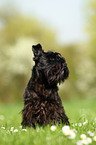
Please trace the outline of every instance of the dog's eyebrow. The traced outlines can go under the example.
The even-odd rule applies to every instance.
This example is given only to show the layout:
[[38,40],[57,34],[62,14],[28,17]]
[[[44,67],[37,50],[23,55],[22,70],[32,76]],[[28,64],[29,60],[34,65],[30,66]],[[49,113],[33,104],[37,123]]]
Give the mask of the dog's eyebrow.
[[61,54],[57,52],[55,52],[55,54],[61,56]]
[[45,55],[50,56],[51,55],[52,56],[56,53],[51,52],[53,51],[49,51],[45,53],[47,54]]
[[48,51],[47,54],[53,54],[53,52],[52,51]]

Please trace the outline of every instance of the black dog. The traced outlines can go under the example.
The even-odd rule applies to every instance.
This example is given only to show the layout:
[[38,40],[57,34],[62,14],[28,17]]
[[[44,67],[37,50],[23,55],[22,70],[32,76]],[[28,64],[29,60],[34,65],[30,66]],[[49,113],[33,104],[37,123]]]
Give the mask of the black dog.
[[52,124],[58,123],[69,124],[68,117],[67,117],[63,108],[61,100],[58,94],[58,89],[57,84],[64,81],[64,80],[68,78],[69,72],[67,65],[64,58],[58,53],[56,51],[55,53],[50,51],[46,52],[45,53],[40,44],[36,44],[38,45],[33,45],[32,48],[34,55],[35,66],[34,66],[32,71],[32,75],[26,88],[24,95],[24,108],[22,112],[23,118],[22,124],[23,126],[36,127],[36,124],[40,124],[38,125],[43,126],[50,123],[54,123]]

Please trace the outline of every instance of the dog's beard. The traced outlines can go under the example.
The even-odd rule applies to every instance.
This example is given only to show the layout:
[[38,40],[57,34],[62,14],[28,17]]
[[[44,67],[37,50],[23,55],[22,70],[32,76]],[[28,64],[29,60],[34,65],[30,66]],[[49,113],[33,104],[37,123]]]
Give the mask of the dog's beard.
[[[48,70],[47,75],[46,77],[49,85],[54,85],[59,83],[60,84],[61,82],[65,82],[63,81],[68,78],[69,74],[69,70],[68,70],[67,66],[63,66],[61,69],[61,65],[59,65],[57,66],[52,68]],[[57,68],[58,68],[58,69],[57,70]]]
[[68,78],[69,74],[69,71],[67,67],[65,69],[61,69],[63,70],[58,74],[57,79],[57,81],[60,85],[60,83],[64,82],[64,80]]

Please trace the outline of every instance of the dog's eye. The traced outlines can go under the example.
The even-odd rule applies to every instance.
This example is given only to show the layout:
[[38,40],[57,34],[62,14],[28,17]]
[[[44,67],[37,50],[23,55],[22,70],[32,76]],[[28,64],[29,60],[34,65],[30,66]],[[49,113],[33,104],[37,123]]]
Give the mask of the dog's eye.
[[61,60],[62,57],[59,53],[57,56],[56,54],[56,59],[59,60]]

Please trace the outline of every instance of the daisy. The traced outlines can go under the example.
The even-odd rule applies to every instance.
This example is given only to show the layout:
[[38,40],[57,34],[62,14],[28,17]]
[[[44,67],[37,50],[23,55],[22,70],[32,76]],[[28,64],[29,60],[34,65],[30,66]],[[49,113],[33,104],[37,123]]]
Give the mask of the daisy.
[[14,132],[18,132],[18,129],[15,129]]
[[92,143],[92,139],[88,137],[87,136],[86,140],[88,144]]
[[77,136],[76,135],[71,129],[69,132],[69,139],[73,139]]
[[96,141],[96,136],[95,137],[94,135],[93,140]]
[[22,128],[22,126],[18,127],[21,128]]
[[85,145],[88,145],[88,143],[86,139],[82,139],[84,140],[81,140],[81,143]]
[[11,127],[10,131],[13,131],[14,127]]
[[74,124],[71,125],[74,127]]
[[82,123],[77,124],[79,125],[80,128],[82,125]]
[[94,133],[89,130],[88,132],[87,132],[89,136],[93,137],[94,135]]
[[85,125],[88,123],[88,120],[87,120],[82,124]]
[[65,126],[61,129],[64,130],[70,130],[70,127],[69,126]]
[[62,129],[62,131],[65,136],[69,135],[70,129],[70,127],[68,126],[64,126]]
[[73,130],[76,134],[77,132],[77,130],[76,129],[72,129],[72,132]]
[[75,126],[77,126],[77,123],[75,123]]
[[68,136],[70,132],[70,130],[64,130],[62,131],[65,136]]
[[3,129],[5,129],[5,127],[0,127]]
[[82,145],[82,140],[78,140],[76,144],[78,145]]
[[86,139],[86,135],[85,134],[81,134],[80,137],[82,139]]
[[55,131],[57,127],[54,125],[52,125],[50,129],[53,131]]
[[22,131],[27,131],[27,129],[22,129]]

